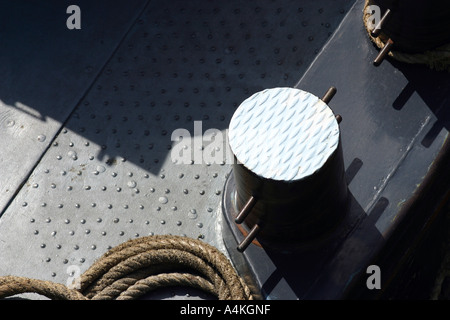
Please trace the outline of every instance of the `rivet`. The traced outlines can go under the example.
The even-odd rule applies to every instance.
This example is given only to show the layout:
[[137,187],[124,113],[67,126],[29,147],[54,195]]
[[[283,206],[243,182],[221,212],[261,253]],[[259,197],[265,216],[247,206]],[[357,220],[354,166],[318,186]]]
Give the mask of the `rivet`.
[[191,219],[196,219],[198,215],[195,209],[191,209],[188,214],[188,217]]

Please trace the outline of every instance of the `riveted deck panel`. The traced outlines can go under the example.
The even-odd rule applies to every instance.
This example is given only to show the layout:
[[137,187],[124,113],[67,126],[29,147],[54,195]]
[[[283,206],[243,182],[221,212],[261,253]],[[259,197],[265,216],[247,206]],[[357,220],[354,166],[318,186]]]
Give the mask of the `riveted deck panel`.
[[[231,168],[227,160],[228,146],[204,134],[210,129],[225,139],[231,116],[240,103],[253,93],[269,87],[294,87],[354,1],[323,1],[228,1],[219,3],[212,1],[159,1],[137,2],[79,2],[82,14],[82,29],[68,31],[65,27],[66,12],[63,4],[40,7],[33,19],[40,22],[42,34],[24,27],[24,21],[19,21],[19,4],[11,5],[15,17],[8,26],[9,42],[22,47],[22,51],[2,53],[3,83],[0,98],[3,102],[2,146],[8,155],[2,163],[3,178],[10,183],[9,197],[3,198],[4,213],[0,219],[0,273],[31,277],[65,283],[88,268],[92,262],[111,247],[128,239],[151,234],[179,234],[202,239],[226,252],[222,243],[220,206],[223,187]],[[200,157],[200,161],[185,164],[174,161],[172,151],[179,146],[171,135],[177,129],[186,129],[192,140],[185,140],[188,149]],[[203,154],[215,150],[224,161],[209,164]],[[33,129],[24,136],[16,132],[23,123]],[[31,13],[35,9],[30,2],[25,10]],[[19,39],[26,34],[23,44]],[[216,142],[212,150],[207,147]]]

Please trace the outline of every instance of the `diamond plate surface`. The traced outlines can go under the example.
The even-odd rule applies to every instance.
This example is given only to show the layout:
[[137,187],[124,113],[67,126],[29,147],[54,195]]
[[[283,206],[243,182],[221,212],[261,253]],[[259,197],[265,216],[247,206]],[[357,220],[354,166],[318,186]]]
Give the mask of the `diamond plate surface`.
[[299,89],[285,88],[273,88],[256,93],[242,103],[232,117],[229,130],[229,144],[239,162],[256,174],[265,178],[286,181],[297,180],[311,175],[322,166],[336,149],[339,141],[339,126],[332,111],[324,102],[314,95]]
[[[202,239],[227,252],[222,245],[219,210],[224,183],[231,168],[228,163],[179,165],[172,161],[171,152],[176,142],[171,140],[171,133],[181,127],[192,134],[191,146],[204,146],[197,151],[208,150],[209,141],[202,136],[206,130],[214,128],[224,133],[234,112],[240,103],[254,93],[270,87],[293,87],[354,1],[331,2],[324,1],[278,2],[232,1],[217,3],[210,1],[150,1],[137,20],[130,19],[134,24],[82,98],[74,111],[55,136],[48,135],[46,141],[49,147],[35,165],[22,187],[18,188],[0,220],[0,273],[25,276],[65,283],[84,271],[102,254],[111,247],[129,239],[150,234],[176,234]],[[16,172],[25,161],[19,151],[15,156]],[[78,52],[90,52],[89,43],[77,43]],[[194,121],[202,121],[202,133],[195,133]],[[74,62],[81,75],[85,64]],[[89,13],[90,4],[81,5],[82,12]],[[41,143],[37,137],[30,145]],[[38,110],[45,112],[44,106]]]

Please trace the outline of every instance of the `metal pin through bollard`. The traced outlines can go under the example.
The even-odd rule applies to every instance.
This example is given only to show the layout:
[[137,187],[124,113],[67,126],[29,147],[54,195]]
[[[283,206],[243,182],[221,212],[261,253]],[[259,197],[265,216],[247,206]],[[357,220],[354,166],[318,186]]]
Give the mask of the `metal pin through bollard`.
[[322,98],[321,100],[325,103],[328,104],[334,96],[336,94],[337,90],[334,86],[330,87]]
[[382,62],[393,46],[394,45],[394,41],[393,40],[389,38],[385,45],[381,50],[378,55],[373,62],[373,63],[375,66],[379,66]]
[[260,230],[260,226],[257,224],[255,224],[251,230],[241,243],[238,245],[237,250],[242,253],[242,251],[243,253],[246,249],[250,244],[256,237]]
[[241,224],[245,219],[248,215],[256,203],[257,199],[255,198],[257,197],[251,196],[247,202],[239,213],[235,219],[235,223],[237,224]]

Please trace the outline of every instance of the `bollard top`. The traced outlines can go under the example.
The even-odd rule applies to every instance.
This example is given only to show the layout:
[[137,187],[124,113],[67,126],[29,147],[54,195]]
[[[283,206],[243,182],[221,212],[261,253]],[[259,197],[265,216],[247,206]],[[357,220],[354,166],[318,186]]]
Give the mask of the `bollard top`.
[[269,179],[285,181],[290,181],[302,179],[313,174],[320,169],[337,148],[339,143],[339,125],[331,109],[318,97],[308,92],[293,88],[273,88],[257,92],[242,102],[235,112],[230,122],[228,135],[230,147],[236,157],[238,162],[257,175]]

